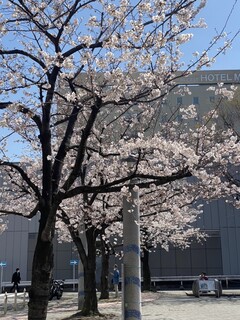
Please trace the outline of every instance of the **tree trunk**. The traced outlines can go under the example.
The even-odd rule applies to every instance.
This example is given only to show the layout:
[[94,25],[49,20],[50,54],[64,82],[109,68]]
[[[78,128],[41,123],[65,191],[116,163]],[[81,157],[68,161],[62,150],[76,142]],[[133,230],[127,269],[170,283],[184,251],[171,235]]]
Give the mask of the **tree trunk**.
[[[79,256],[83,265],[84,273],[84,299],[82,309],[78,314],[85,316],[90,316],[95,314],[99,315],[98,306],[97,296],[96,289],[96,278],[95,274],[96,270],[96,237],[98,232],[95,227],[91,226],[92,227],[86,226],[85,231],[86,238],[83,244],[83,238],[72,226],[68,224],[69,231],[76,246],[78,251]],[[88,243],[86,248],[85,241]]]
[[28,316],[28,320],[45,320],[47,316],[47,311],[49,296],[50,281],[52,276],[53,264],[53,241],[42,241],[41,236],[41,232],[42,228],[39,225],[39,232],[33,260],[32,269],[32,276],[31,287],[29,293]]
[[99,315],[98,306],[96,287],[96,278],[95,274],[96,270],[96,229],[93,227],[86,229],[86,233],[88,252],[86,263],[83,262],[84,270],[84,287],[85,295],[84,300],[83,307],[81,311],[81,315],[86,316],[95,315]]
[[105,241],[101,238],[101,245],[102,261],[101,280],[101,292],[100,299],[109,299],[109,258],[110,254],[109,253],[109,249],[106,245]]
[[149,265],[149,251],[145,249],[143,249],[142,263],[143,269],[143,291],[150,291],[151,289],[151,275]]

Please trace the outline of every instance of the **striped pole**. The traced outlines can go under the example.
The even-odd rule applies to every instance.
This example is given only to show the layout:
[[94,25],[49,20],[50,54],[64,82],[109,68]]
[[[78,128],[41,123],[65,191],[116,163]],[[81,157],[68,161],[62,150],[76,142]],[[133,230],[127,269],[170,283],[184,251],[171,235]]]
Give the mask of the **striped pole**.
[[123,313],[122,318],[125,320],[139,320],[142,318],[141,313],[141,275],[140,252],[140,237],[139,214],[139,195],[138,191],[134,191],[134,185],[132,180],[129,189],[131,195],[130,199],[124,198],[123,203],[123,251],[124,255],[123,260],[123,276],[124,286],[123,284],[124,291],[122,297],[122,307]]

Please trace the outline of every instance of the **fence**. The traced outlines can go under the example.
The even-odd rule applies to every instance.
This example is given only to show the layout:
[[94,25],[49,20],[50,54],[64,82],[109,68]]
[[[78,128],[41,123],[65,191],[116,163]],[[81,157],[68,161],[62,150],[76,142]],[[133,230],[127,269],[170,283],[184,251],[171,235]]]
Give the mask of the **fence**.
[[[155,276],[151,277],[151,283],[154,287],[158,285],[162,285],[163,283],[170,282],[180,283],[180,288],[183,288],[184,282],[187,282],[196,280],[200,277],[196,276]],[[224,281],[226,289],[227,288],[228,290],[230,282],[232,282],[236,281],[240,283],[240,275],[208,275],[209,277],[218,279],[219,280]],[[74,286],[78,284],[78,279],[65,279],[64,282],[64,287],[66,288],[72,285],[74,285]],[[5,291],[12,286],[12,282],[3,282],[2,285],[3,292]],[[20,287],[23,288],[27,288],[31,285],[31,281],[21,281]],[[122,278],[120,278],[120,283],[122,280]]]
[[[155,286],[158,284],[162,284],[164,282],[179,282],[180,284],[180,288],[184,288],[184,282],[193,281],[194,281],[200,278],[197,276],[164,276],[162,277],[153,277],[152,276],[151,281],[154,287]],[[240,281],[240,275],[208,275],[208,277],[217,279],[225,282],[226,289],[230,288],[229,287],[229,282],[232,281]]]
[[24,309],[26,305],[27,295],[26,289],[24,289],[23,292],[19,293],[20,292],[15,291],[15,293],[9,293],[5,292],[5,293],[0,295],[0,309],[1,314],[6,315],[6,314],[8,310],[12,310],[16,311],[22,309]]

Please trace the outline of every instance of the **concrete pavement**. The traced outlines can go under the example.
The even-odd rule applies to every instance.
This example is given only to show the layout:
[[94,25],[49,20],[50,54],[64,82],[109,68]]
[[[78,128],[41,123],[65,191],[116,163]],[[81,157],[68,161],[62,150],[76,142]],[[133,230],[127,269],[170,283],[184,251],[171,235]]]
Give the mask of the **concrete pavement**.
[[[217,299],[214,294],[203,295],[198,298],[192,296],[191,291],[179,291],[169,291],[147,292],[142,293],[142,319],[146,320],[225,320],[240,319],[240,290],[223,290],[223,296]],[[77,312],[77,293],[66,292],[65,291],[61,300],[54,300],[49,302],[48,314],[47,319],[50,320],[77,319],[98,319],[97,317],[86,317],[88,318],[73,317]],[[111,297],[108,301],[100,300],[99,303],[99,310],[106,316],[99,319],[120,320],[121,320],[121,298],[117,299]],[[9,320],[27,320],[27,307],[23,310],[14,311],[10,309],[4,317],[2,310],[2,301],[0,296],[0,319]]]

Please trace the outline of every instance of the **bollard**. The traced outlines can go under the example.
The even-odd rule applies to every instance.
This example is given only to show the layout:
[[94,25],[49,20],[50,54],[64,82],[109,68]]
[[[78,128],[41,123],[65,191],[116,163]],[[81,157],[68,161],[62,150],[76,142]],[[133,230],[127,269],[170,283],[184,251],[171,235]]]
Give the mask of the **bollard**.
[[16,312],[17,308],[17,290],[15,290],[14,301],[14,309]]
[[7,292],[5,292],[4,301],[4,316],[7,312],[7,301],[8,299]]
[[25,308],[26,302],[26,288],[24,288],[23,293],[23,308]]

